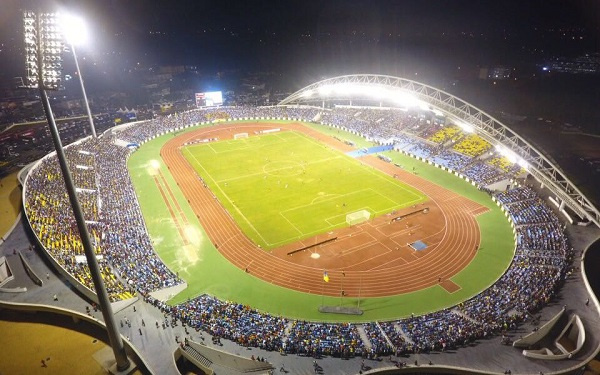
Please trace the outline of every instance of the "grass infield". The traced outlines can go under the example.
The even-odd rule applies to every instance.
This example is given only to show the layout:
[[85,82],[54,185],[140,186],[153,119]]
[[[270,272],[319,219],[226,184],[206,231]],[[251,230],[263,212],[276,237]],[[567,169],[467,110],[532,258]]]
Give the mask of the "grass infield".
[[[490,208],[489,212],[476,217],[481,233],[481,249],[468,266],[451,279],[462,288],[451,295],[438,285],[420,291],[396,296],[362,299],[359,306],[365,311],[362,316],[345,316],[322,314],[317,311],[319,304],[357,306],[357,298],[345,298],[327,297],[294,291],[276,286],[248,274],[229,263],[212,245],[160,157],[160,149],[173,135],[165,135],[145,144],[129,158],[128,166],[149,232],[158,254],[169,267],[187,281],[188,288],[168,302],[175,304],[204,293],[228,300],[250,305],[262,311],[294,318],[319,321],[362,321],[387,320],[435,311],[456,304],[477,294],[495,282],[511,263],[514,249],[513,232],[504,214],[488,196],[460,178],[420,161],[396,152],[385,153],[394,161],[409,171],[414,166],[420,176]],[[167,207],[160,197],[160,193],[153,180],[151,163],[158,164],[189,223],[187,230],[194,232],[196,241],[191,248],[183,246]],[[350,139],[350,134],[320,125],[305,124],[311,128],[345,139]],[[338,155],[339,159],[347,159],[342,155]],[[361,143],[360,147],[371,144]],[[249,143],[252,137],[244,140]]]
[[328,147],[300,133],[289,131],[284,131],[240,139],[193,145],[183,148],[183,154],[249,238],[264,249],[270,249],[334,229],[346,226],[346,215],[361,210],[367,210],[372,218],[399,209],[422,202],[428,198],[417,190],[350,157]]

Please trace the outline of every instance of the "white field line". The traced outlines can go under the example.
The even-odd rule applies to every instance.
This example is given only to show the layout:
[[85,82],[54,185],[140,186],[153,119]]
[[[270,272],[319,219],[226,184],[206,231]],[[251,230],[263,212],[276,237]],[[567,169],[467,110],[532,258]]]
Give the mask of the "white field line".
[[209,177],[221,192],[223,195],[230,203],[238,213],[248,224],[255,232],[259,236],[263,242],[272,247],[272,244],[265,240],[261,234],[256,229],[253,225],[225,193],[220,186],[212,177],[206,170],[193,154],[190,153],[190,155],[194,160],[204,171]]
[[[258,176],[267,174],[268,176],[271,172],[275,172],[292,168],[299,166],[303,168],[306,166],[311,165],[320,164],[318,163],[326,162],[340,158],[342,156],[335,156],[330,158],[322,159],[306,163],[295,162],[295,165],[287,166],[282,167],[273,169],[268,172],[263,171],[259,172],[251,173],[234,177],[223,179],[217,181],[218,183],[227,182],[244,179],[245,178]],[[286,176],[281,176],[284,177]]]

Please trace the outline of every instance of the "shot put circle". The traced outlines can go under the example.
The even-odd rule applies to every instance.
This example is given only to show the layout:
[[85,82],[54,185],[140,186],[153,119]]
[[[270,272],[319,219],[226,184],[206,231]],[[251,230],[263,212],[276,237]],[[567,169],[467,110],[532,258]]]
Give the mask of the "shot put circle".
[[303,173],[305,169],[300,163],[293,161],[274,161],[270,162],[263,166],[263,172],[269,175],[274,176],[283,177],[287,177],[299,175]]

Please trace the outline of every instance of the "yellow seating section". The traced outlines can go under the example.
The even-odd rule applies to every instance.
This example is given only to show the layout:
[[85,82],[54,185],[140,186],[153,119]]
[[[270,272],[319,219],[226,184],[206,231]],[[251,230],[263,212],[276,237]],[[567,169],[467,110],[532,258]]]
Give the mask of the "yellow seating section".
[[[82,243],[78,232],[71,228],[58,228],[59,223],[54,218],[60,210],[61,203],[57,200],[40,193],[30,202],[26,200],[25,205],[32,228],[36,233],[45,249],[56,259],[58,263],[66,269],[87,288],[94,290],[93,282],[87,266],[77,264],[75,256],[84,254]],[[111,301],[115,301],[133,297],[125,285],[113,274],[108,266],[103,266],[102,271],[102,276]],[[102,254],[100,237],[96,230],[92,228],[90,234],[96,255]]]
[[212,112],[206,113],[206,117],[208,121],[221,120],[227,120],[230,118],[230,114],[226,112],[220,111],[216,112]]
[[503,157],[494,157],[488,160],[488,163],[496,167],[497,167],[506,172],[510,172],[514,165],[514,163],[510,162],[507,158],[502,156]]
[[438,131],[431,136],[429,138],[430,141],[437,143],[442,143],[454,138],[460,134],[460,130],[461,129],[456,126],[447,126]]
[[470,134],[454,145],[453,148],[457,151],[463,154],[474,157],[478,156],[491,149],[492,145],[480,137],[476,134]]

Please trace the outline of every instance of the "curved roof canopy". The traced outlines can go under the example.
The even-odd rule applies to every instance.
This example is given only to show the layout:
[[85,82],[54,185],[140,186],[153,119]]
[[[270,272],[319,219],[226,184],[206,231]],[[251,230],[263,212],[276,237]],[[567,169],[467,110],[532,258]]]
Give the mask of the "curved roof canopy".
[[278,105],[308,105],[327,101],[361,99],[381,102],[391,106],[404,107],[417,107],[430,110],[447,116],[455,123],[467,132],[475,132],[498,149],[525,168],[563,203],[569,207],[579,216],[588,219],[600,228],[600,212],[566,176],[553,161],[505,125],[490,115],[465,101],[448,93],[418,82],[393,76],[362,74],[341,76],[323,80],[312,84],[292,94],[281,101]]

